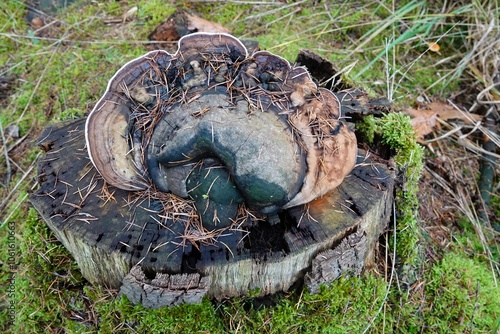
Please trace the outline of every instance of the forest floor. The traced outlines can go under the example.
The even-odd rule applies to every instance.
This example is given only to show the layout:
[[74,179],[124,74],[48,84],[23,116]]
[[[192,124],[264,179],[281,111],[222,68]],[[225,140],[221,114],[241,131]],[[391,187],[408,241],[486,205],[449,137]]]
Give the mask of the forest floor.
[[[500,76],[500,10],[496,1],[434,1],[357,1],[340,3],[327,1],[130,1],[66,1],[68,7],[58,8],[51,6],[57,2],[8,0],[0,9],[0,266],[0,331],[17,333],[38,332],[54,333],[177,332],[243,333],[364,332],[500,333],[500,170],[499,166]],[[398,211],[381,239],[376,267],[366,271],[361,277],[341,278],[314,295],[300,289],[264,299],[246,297],[154,310],[132,305],[126,298],[116,298],[117,291],[90,285],[81,275],[75,262],[30,205],[29,196],[37,187],[36,162],[42,153],[35,143],[44,127],[50,123],[83,117],[90,111],[105,89],[108,79],[126,62],[157,46],[149,37],[156,27],[177,10],[184,10],[204,18],[194,24],[196,29],[214,29],[206,24],[218,24],[238,37],[257,41],[261,49],[280,55],[292,63],[301,48],[310,50],[334,63],[344,81],[367,90],[373,97],[386,97],[411,128],[405,135],[424,153],[422,158],[410,146],[395,147],[406,158],[400,161],[401,181]],[[395,133],[380,133],[381,138],[391,138]],[[378,122],[374,131],[385,131]],[[414,199],[406,196],[415,187]],[[175,48],[176,42],[162,45]]]

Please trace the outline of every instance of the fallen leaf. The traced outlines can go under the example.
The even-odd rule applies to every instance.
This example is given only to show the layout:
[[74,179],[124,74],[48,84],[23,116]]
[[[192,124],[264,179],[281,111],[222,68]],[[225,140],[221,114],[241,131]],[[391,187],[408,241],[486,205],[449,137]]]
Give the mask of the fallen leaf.
[[453,119],[461,120],[468,124],[479,121],[483,118],[480,115],[472,114],[468,112],[458,110],[454,107],[444,102],[436,101],[429,104],[422,108],[417,109],[411,108],[406,109],[405,112],[412,117],[411,122],[414,129],[419,139],[432,132],[435,128],[439,129],[439,123],[435,120],[439,118],[445,121]]
[[412,117],[411,122],[412,126],[415,131],[418,138],[422,138],[426,135],[432,132],[436,124],[439,126],[436,122],[437,115],[434,111],[430,110],[409,108],[405,112]]
[[432,102],[426,107],[436,112],[441,119],[445,121],[452,119],[458,119],[463,121],[467,124],[471,124],[478,121],[482,120],[482,116],[476,114],[472,114],[467,111],[461,111],[451,105],[443,102],[438,101],[436,102]]
[[188,19],[188,29],[192,31],[194,30],[199,32],[218,33],[230,33],[229,29],[226,28],[220,24],[209,21],[198,16],[187,13],[184,14]]

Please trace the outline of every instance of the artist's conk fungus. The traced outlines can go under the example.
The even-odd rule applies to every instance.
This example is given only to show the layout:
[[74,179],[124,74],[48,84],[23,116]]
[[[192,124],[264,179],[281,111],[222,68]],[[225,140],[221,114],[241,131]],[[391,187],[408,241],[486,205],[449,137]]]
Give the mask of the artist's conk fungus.
[[[317,87],[304,67],[293,67],[284,59],[269,52],[259,51],[249,56],[244,45],[235,37],[225,34],[197,33],[181,38],[177,52],[173,55],[161,50],[150,52],[124,65],[110,80],[106,91],[88,117],[86,125],[86,140],[90,159],[105,181],[111,185],[128,191],[143,191],[151,188],[186,198],[194,199],[200,212],[206,212],[209,202],[211,210],[219,210],[218,220],[233,218],[239,204],[244,203],[250,208],[265,215],[272,214],[280,210],[307,203],[326,194],[338,186],[354,167],[358,146],[354,134],[341,120],[340,102],[331,91]],[[220,214],[222,206],[228,212],[225,216]],[[204,220],[215,219],[213,214]]]

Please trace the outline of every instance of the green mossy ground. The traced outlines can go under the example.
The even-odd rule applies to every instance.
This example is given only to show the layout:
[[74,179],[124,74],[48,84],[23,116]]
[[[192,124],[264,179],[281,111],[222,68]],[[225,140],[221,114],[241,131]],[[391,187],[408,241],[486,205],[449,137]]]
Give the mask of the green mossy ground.
[[[395,113],[379,119],[369,118],[357,127],[366,137],[381,141],[393,150],[404,181],[396,194],[397,209],[396,244],[388,232],[389,254],[395,246],[399,261],[419,270],[418,284],[406,291],[390,273],[381,274],[371,271],[361,277],[338,280],[315,295],[300,291],[275,297],[273,306],[262,307],[251,297],[230,299],[220,303],[205,300],[199,305],[188,305],[167,309],[151,310],[132,305],[124,298],[115,298],[114,292],[89,285],[81,275],[74,261],[27,202],[27,195],[35,185],[35,162],[40,153],[33,143],[45,124],[82,116],[90,110],[102,93],[108,80],[121,65],[146,51],[143,43],[153,29],[177,8],[192,10],[231,29],[236,36],[257,39],[262,47],[293,61],[299,49],[307,48],[333,61],[350,78],[375,94],[390,96],[399,106],[411,104],[418,94],[437,94],[445,98],[459,86],[459,80],[451,80],[464,47],[465,29],[457,24],[472,8],[470,4],[458,4],[445,12],[428,7],[427,2],[409,1],[394,7],[392,2],[364,2],[332,4],[328,2],[290,2],[279,6],[229,2],[212,3],[163,1],[97,1],[73,4],[72,9],[56,15],[62,24],[54,26],[40,36],[25,20],[25,6],[18,1],[9,0],[0,8],[0,70],[3,76],[14,77],[15,81],[7,99],[0,101],[0,123],[3,129],[15,124],[28,139],[13,147],[10,156],[15,162],[9,184],[1,188],[0,267],[0,331],[16,333],[48,332],[103,333],[129,332],[150,333],[170,332],[175,333],[209,332],[278,333],[322,332],[327,333],[361,332],[366,329],[370,332],[494,333],[500,327],[500,292],[489,263],[483,256],[484,247],[465,219],[458,224],[451,247],[431,261],[420,262],[423,241],[418,215],[417,186],[425,151],[417,144],[407,116]],[[106,19],[119,18],[134,5],[138,7],[137,18],[124,24],[105,24]],[[440,40],[441,53],[429,52],[425,43]],[[0,175],[5,176],[7,172],[4,154],[0,159]],[[15,305],[15,318],[12,324],[9,317],[9,302]],[[10,269],[12,254],[15,260],[16,270]],[[9,293],[12,281],[16,293]],[[497,196],[493,207],[499,208]],[[492,250],[497,262],[499,254]]]

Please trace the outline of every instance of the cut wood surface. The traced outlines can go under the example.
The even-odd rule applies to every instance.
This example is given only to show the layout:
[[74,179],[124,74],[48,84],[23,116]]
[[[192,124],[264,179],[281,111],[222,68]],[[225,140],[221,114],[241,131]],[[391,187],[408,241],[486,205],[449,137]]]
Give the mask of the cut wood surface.
[[[264,295],[287,289],[313,268],[314,272],[307,277],[306,282],[313,291],[322,283],[328,283],[326,269],[322,269],[324,274],[318,274],[317,262],[326,256],[320,253],[333,249],[337,277],[345,271],[356,274],[366,265],[372,265],[375,245],[391,214],[394,179],[394,173],[387,165],[371,161],[360,154],[356,168],[335,191],[309,204],[292,208],[280,213],[278,223],[263,222],[223,233],[214,245],[182,243],[182,235],[188,232],[184,224],[161,215],[162,204],[110,186],[106,186],[88,158],[84,137],[84,118],[47,128],[38,142],[46,153],[38,166],[40,187],[31,197],[31,202],[58,238],[75,258],[84,276],[89,282],[119,289],[135,302],[142,302],[150,308],[200,300],[205,295],[219,299],[246,294],[257,290]],[[355,247],[356,254],[348,255],[348,245]]]

